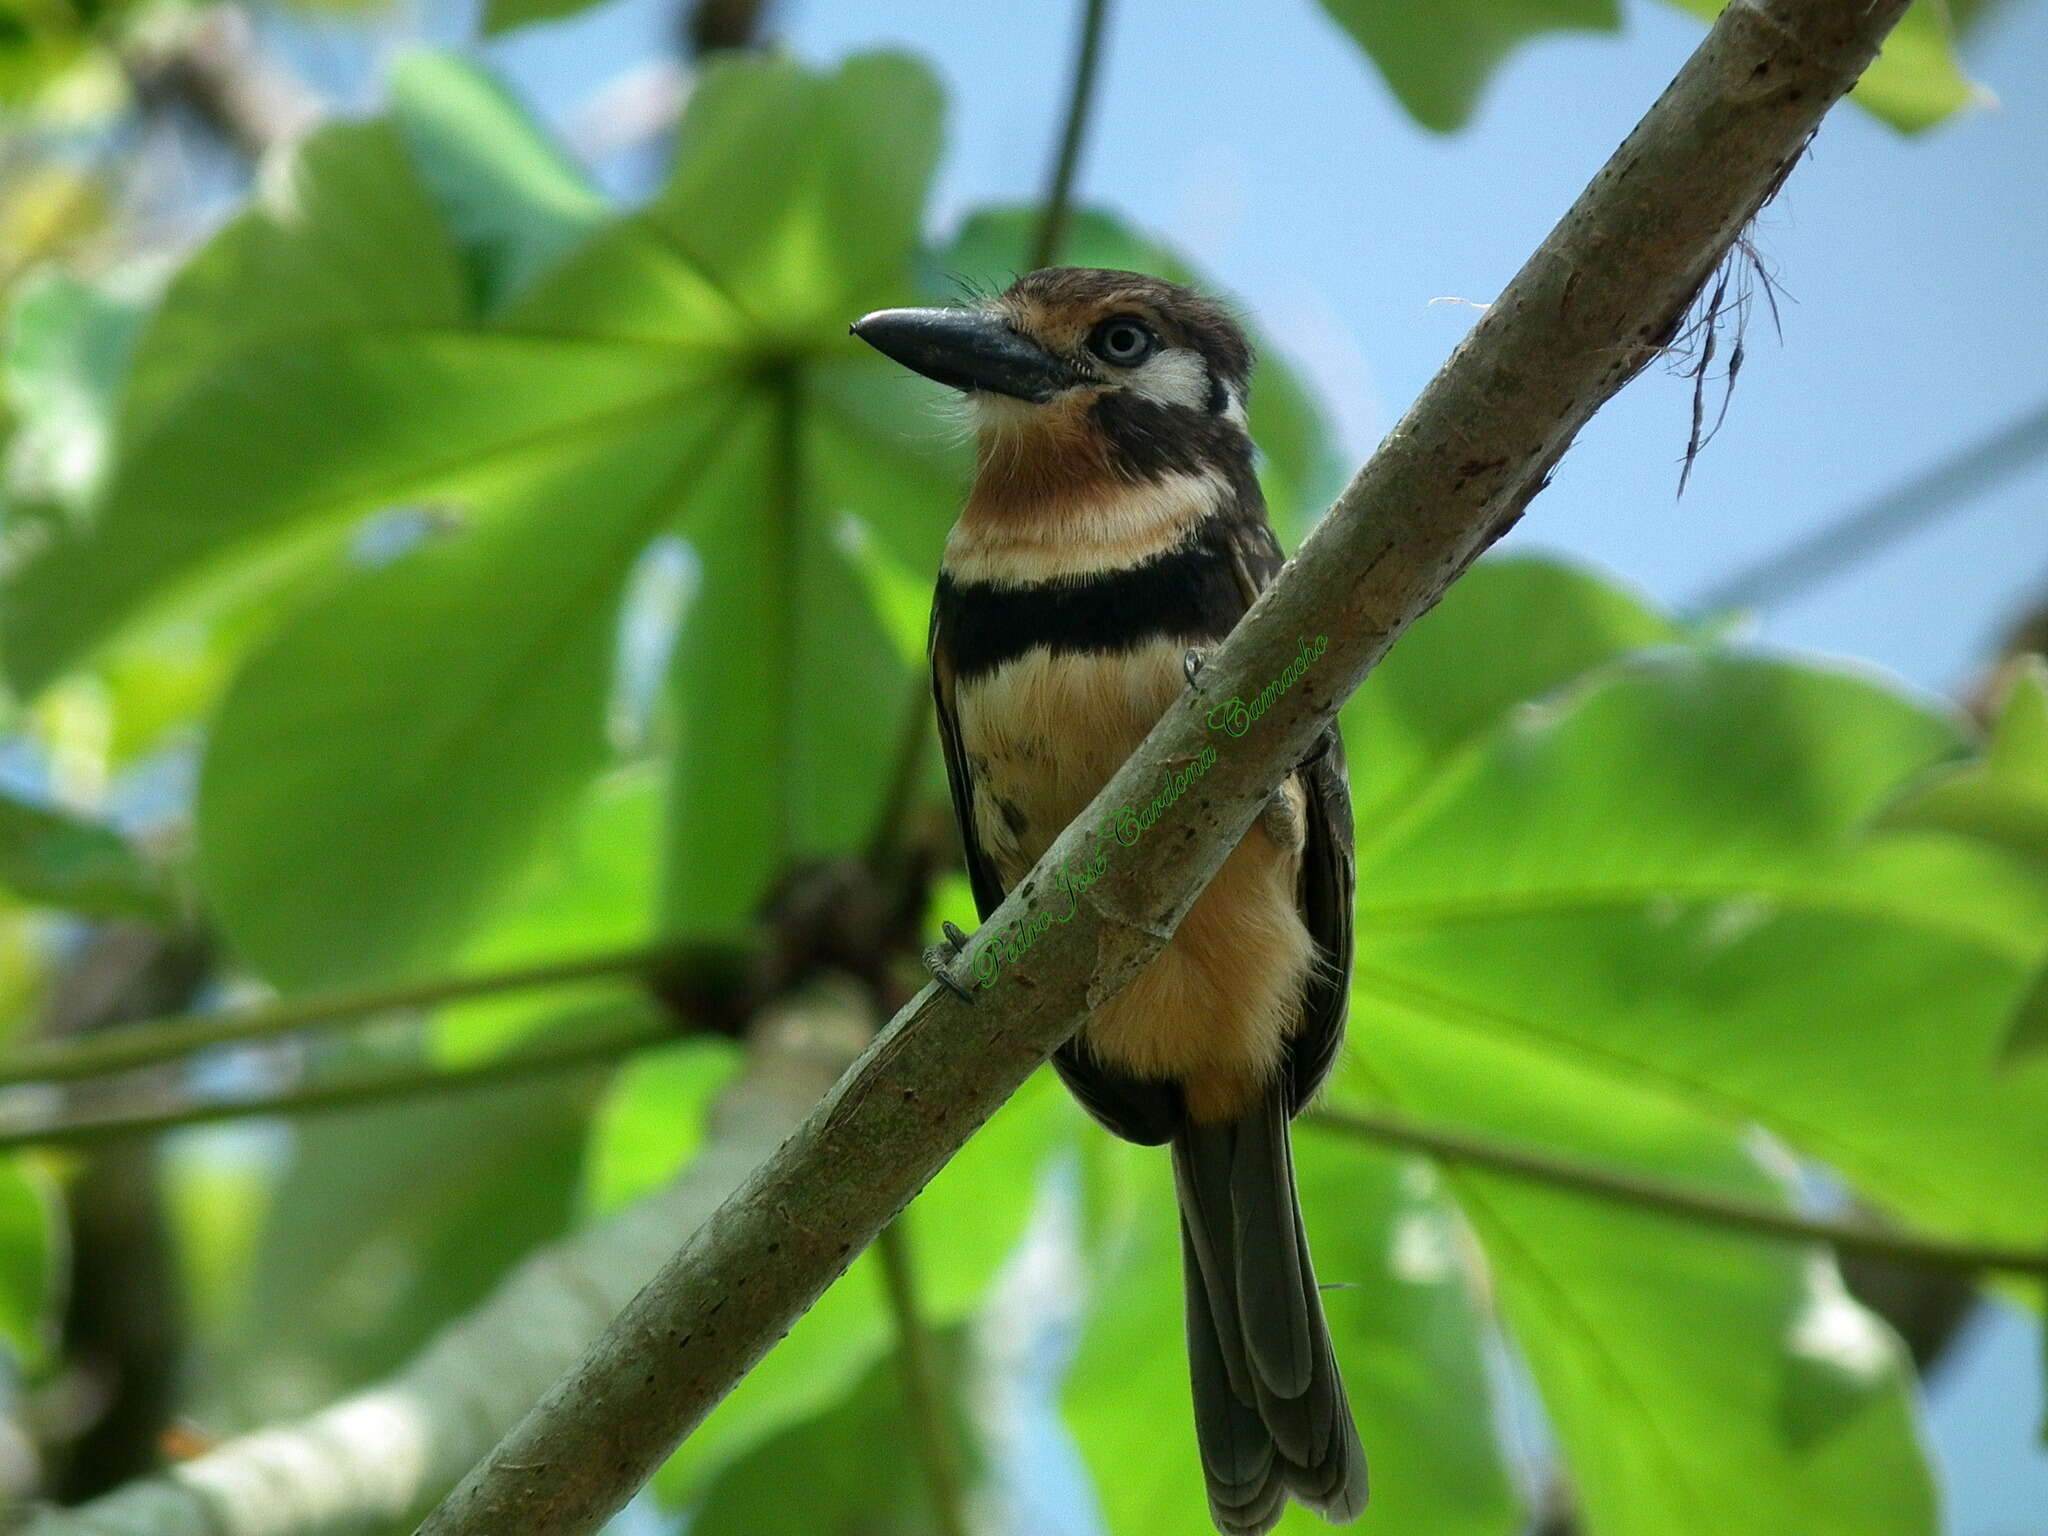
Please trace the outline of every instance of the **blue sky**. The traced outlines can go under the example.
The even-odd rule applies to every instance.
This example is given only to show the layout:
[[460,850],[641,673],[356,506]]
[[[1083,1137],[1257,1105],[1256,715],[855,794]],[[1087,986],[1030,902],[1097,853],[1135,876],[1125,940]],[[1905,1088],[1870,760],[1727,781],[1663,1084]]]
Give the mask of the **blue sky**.
[[[1249,305],[1275,340],[1319,382],[1351,457],[1366,453],[1472,322],[1469,306],[1494,295],[1698,41],[1698,23],[1660,5],[1629,5],[1622,35],[1558,35],[1524,49],[1495,79],[1467,131],[1438,137],[1405,118],[1368,63],[1312,0],[1118,0],[1105,65],[1103,108],[1082,176],[1083,190],[1175,245]],[[1674,494],[1691,409],[1688,383],[1654,369],[1594,421],[1514,540],[1595,559],[1673,603],[2048,398],[2048,327],[2039,293],[2048,272],[2048,6],[2013,0],[1987,20],[1966,51],[1997,103],[1911,140],[1852,110],[1836,112],[1756,235],[1785,292],[1783,345],[1760,320],[1725,429],[1700,462],[1682,502]],[[2048,462],[1920,536],[1764,617],[1771,641],[1867,658],[1925,687],[1952,690],[1980,658],[2000,622],[2048,585]],[[961,5],[955,0],[793,0],[779,10],[781,36],[814,60],[888,43],[916,49],[939,68],[953,102],[934,225],[984,201],[1030,198],[1042,185],[1069,52],[1073,8],[1037,3]],[[554,117],[568,117],[586,90],[660,44],[666,6],[627,0],[574,24],[531,29],[492,49]]]
[[[1524,49],[1494,81],[1467,131],[1437,137],[1406,119],[1364,58],[1311,0],[1115,0],[1101,114],[1082,176],[1083,192],[1167,240],[1238,297],[1319,385],[1353,461],[1369,450],[1472,322],[1468,305],[1491,299],[1698,41],[1699,24],[1660,5],[1630,4],[1621,36],[1559,36]],[[2048,398],[2048,4],[2011,0],[1985,20],[1965,52],[1996,102],[1911,140],[1850,109],[1835,112],[1755,238],[1785,293],[1782,346],[1761,319],[1724,429],[1699,462],[1683,501],[1674,497],[1690,416],[1690,384],[1654,368],[1594,421],[1513,540],[1594,560],[1675,604]],[[2048,462],[1874,559],[1760,617],[1769,642],[1863,659],[1928,690],[1953,694],[2026,602],[2048,595]],[[1043,182],[1078,6],[1035,0],[785,0],[776,29],[802,55],[822,61],[877,44],[911,47],[937,65],[953,102],[933,232],[980,202],[1033,197]],[[2048,1532],[2048,1461],[2033,1434],[2041,1413],[2038,1332],[2010,1313],[1981,1320],[1936,1391],[1933,1419],[1960,1536]],[[567,121],[600,83],[668,47],[669,0],[620,0],[570,24],[533,28],[488,49],[549,119]],[[448,42],[469,36],[468,8],[431,6],[425,28]]]

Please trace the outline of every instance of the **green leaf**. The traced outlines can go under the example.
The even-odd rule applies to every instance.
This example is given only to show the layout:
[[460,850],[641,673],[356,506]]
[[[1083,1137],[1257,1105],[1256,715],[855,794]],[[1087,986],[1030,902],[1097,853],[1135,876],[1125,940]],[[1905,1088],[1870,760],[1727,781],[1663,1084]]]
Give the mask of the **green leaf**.
[[17,1155],[0,1162],[0,1344],[12,1355],[17,1370],[40,1371],[52,1339],[67,1257],[58,1201],[44,1172],[29,1155]]
[[[686,436],[654,417],[556,459],[518,484],[519,501],[489,521],[436,539],[352,580],[285,623],[245,665],[223,703],[208,744],[199,791],[200,873],[223,929],[255,969],[282,986],[318,988],[437,965],[463,940],[472,917],[533,850],[538,832],[608,758],[603,715],[613,662],[619,600],[633,563],[684,487],[717,490],[715,415]],[[578,487],[599,484],[613,497],[612,520],[593,528],[559,515]]]
[[[1852,91],[1849,99],[1895,128],[1912,133],[1933,126],[1969,105],[1980,95],[1964,72],[1953,45],[1957,21],[1967,24],[1980,7],[1951,0],[1917,0],[1886,39],[1880,53]],[[1727,0],[1666,0],[1681,9],[1710,20],[1723,9]]]
[[482,20],[482,32],[485,37],[494,37],[533,23],[557,20],[577,14],[597,4],[600,0],[486,0]]
[[[51,268],[27,276],[12,292],[4,341],[0,343],[0,383],[14,421],[7,452],[7,494],[10,502],[44,498],[69,506],[89,498],[102,473],[114,400],[142,319],[139,305]],[[9,532],[20,559],[17,518],[10,508]]]
[[[33,694],[146,604],[253,540],[275,537],[301,514],[376,504],[389,453],[363,434],[375,412],[348,387],[369,377],[389,381],[403,411],[406,381],[428,380],[447,365],[424,338],[464,317],[464,280],[458,253],[387,125],[332,126],[309,138],[257,205],[242,213],[182,271],[144,332],[126,385],[115,466],[93,518],[13,573],[0,621],[9,675],[20,691]],[[409,446],[431,463],[450,457],[449,443],[490,442],[490,423],[503,418],[504,395],[478,394],[469,419],[414,420]],[[417,348],[410,358],[383,357],[372,336]]]
[[600,223],[608,210],[582,173],[495,79],[456,55],[421,50],[404,55],[392,73],[391,102],[395,126],[467,258],[479,307],[488,313],[522,290]]
[[1324,7],[1368,54],[1403,107],[1422,125],[1445,133],[1468,122],[1483,87],[1497,66],[1527,40],[1553,30],[1619,31],[1621,18],[1616,0],[1456,0],[1428,8],[1381,4],[1373,0],[1323,0]]
[[[1250,432],[1262,450],[1260,477],[1274,525],[1287,543],[1296,540],[1342,486],[1345,469],[1314,399],[1291,366],[1263,344],[1255,328],[1250,333],[1261,357],[1246,413]],[[981,293],[1006,287],[1027,265],[1040,214],[1034,207],[985,209],[967,218],[950,245],[930,258],[926,285],[935,298],[953,299],[959,286]],[[1079,210],[1069,222],[1061,257],[1072,264],[1138,271],[1212,292],[1216,289],[1172,251],[1128,229],[1111,215],[1097,210]]]
[[[1986,754],[1980,759],[1936,769],[1883,811],[1878,824],[1889,827],[1938,829],[2007,849],[2048,874],[2048,660],[2034,656],[2022,659],[2006,692]],[[2002,1055],[2013,1062],[2048,1048],[2048,952],[2044,955],[2013,1011]]]
[[[656,764],[641,763],[603,775],[587,789],[559,827],[536,848],[528,864],[502,886],[461,951],[454,968],[471,973],[517,968],[541,959],[621,951],[654,941],[663,787]],[[530,1038],[570,1005],[578,1007],[627,1002],[642,994],[642,978],[631,973],[443,1006],[433,1020],[438,1061],[453,1066],[484,1060]]]
[[1630,594],[1584,570],[1542,559],[1496,557],[1485,559],[1449,590],[1440,604],[1416,622],[1343,709],[1340,718],[1349,753],[1355,816],[1370,829],[1411,800],[1462,751],[1481,741],[1518,707],[1529,709],[1601,665],[1640,649],[1678,642],[1682,631]]
[[[29,646],[11,659],[32,685],[136,614],[206,579],[260,580],[273,560],[300,571],[352,521],[398,504],[443,534],[371,570],[343,568],[253,656],[224,703],[204,773],[200,844],[207,891],[245,958],[276,983],[295,987],[439,964],[466,941],[494,887],[524,864],[610,750],[602,731],[625,577],[651,539],[679,532],[703,573],[672,667],[678,718],[666,910],[673,926],[714,931],[744,922],[784,856],[838,851],[861,839],[889,765],[868,749],[877,706],[894,713],[910,681],[831,534],[850,511],[912,569],[933,564],[959,481],[901,438],[904,381],[845,337],[847,317],[905,296],[919,201],[936,145],[937,91],[910,60],[875,55],[820,76],[786,60],[730,60],[706,70],[682,129],[674,181],[647,209],[590,231],[584,192],[490,85],[442,60],[415,60],[400,85],[400,123],[329,130],[307,148],[286,193],[235,223],[182,275],[145,340],[124,414],[120,464],[92,528],[23,568],[7,611]],[[358,552],[390,542],[388,522]]]
[[2033,975],[2013,1012],[2004,1048],[2005,1058],[2016,1061],[2048,1051],[2048,964],[2044,964]]
[[[1528,41],[1553,31],[1620,31],[1620,10],[1613,0],[1457,0],[1425,9],[1360,0],[1322,0],[1325,9],[1369,55],[1402,106],[1423,126],[1442,132],[1465,126],[1495,68]],[[1850,98],[1892,126],[1911,132],[1936,124],[1969,103],[1974,92],[1955,55],[1948,11],[1934,0],[1922,0],[1906,14]],[[1726,0],[1666,0],[1678,8],[1709,20],[1718,15]]]
[[849,513],[838,530],[838,547],[860,579],[875,614],[904,666],[914,668],[925,664],[931,605],[930,582],[882,547],[862,520]]
[[0,885],[25,901],[97,917],[126,916],[157,917],[164,912],[164,895],[155,878],[128,840],[113,829],[0,793]]
[[[934,1328],[952,1327],[972,1314],[1021,1236],[1036,1199],[1047,1159],[1074,1124],[1077,1113],[1050,1074],[1039,1074],[990,1119],[909,1207],[904,1217],[923,1308]],[[655,1484],[665,1505],[681,1508],[697,1496],[707,1478],[769,1437],[840,1402],[891,1341],[895,1332],[877,1255],[867,1251],[749,1374],[664,1467]]]
[[[693,1536],[926,1536],[935,1528],[926,1476],[916,1444],[925,1430],[912,1416],[904,1388],[900,1356],[894,1347],[875,1359],[845,1396],[818,1414],[782,1430],[734,1462],[713,1481],[689,1521]],[[963,1329],[953,1327],[934,1336],[936,1366],[942,1381],[956,1393],[950,1408],[950,1442],[957,1460],[973,1447],[967,1415],[959,1398],[972,1364]]]
[[1996,852],[1934,832],[1864,835],[1866,820],[1907,780],[1961,747],[1955,725],[1859,679],[1739,657],[1668,653],[1611,669],[1550,709],[1503,717],[1419,792],[1361,829],[1356,990],[1374,1006],[1430,1017],[1439,1030],[1531,1044],[1631,1083],[1649,1083],[1724,1121],[1757,1120],[1844,1172],[1881,1206],[1946,1229],[2033,1241],[2048,1224],[2048,1192],[2030,1172],[2048,1158],[2048,1074],[1998,1075],[1994,1048],[2048,930],[2048,885]]
[[[477,1304],[521,1257],[565,1230],[572,1214],[588,1114],[607,1069],[601,1067],[544,1080],[476,1088],[431,1100],[397,1103],[305,1118],[297,1125],[290,1167],[273,1194],[234,1337],[253,1346],[240,1365],[246,1411],[260,1423],[301,1413],[386,1373],[411,1356],[439,1328]],[[601,1017],[559,1020],[564,1030],[601,1028]]]
[[1940,769],[1910,789],[1883,812],[1881,825],[1906,828],[1935,828],[2008,848],[2048,869],[2048,659],[2029,657],[2016,671],[2002,703],[1986,754],[1981,759]]
[[[1319,1281],[1331,1332],[1372,1472],[1372,1519],[1385,1536],[1506,1536],[1520,1527],[1519,1512],[1493,1434],[1494,1406],[1482,1365],[1479,1329],[1449,1208],[1432,1190],[1425,1169],[1322,1134],[1296,1132],[1297,1176]],[[1200,1536],[1211,1529],[1189,1407],[1178,1228],[1169,1162],[1163,1152],[1101,1141],[1089,1148],[1090,1200],[1112,1213],[1096,1227],[1086,1330],[1063,1392],[1064,1417],[1092,1474],[1104,1522],[1112,1536]],[[1305,1533],[1327,1527],[1295,1508],[1280,1529]]]
[[708,1038],[687,1040],[636,1056],[619,1070],[592,1120],[589,1146],[584,1158],[584,1207],[594,1215],[606,1215],[665,1186],[691,1161],[701,1144],[705,1117],[716,1094],[730,1079],[738,1062],[730,1042]]
[[[1548,1411],[1588,1533],[1607,1536],[1933,1536],[1938,1521],[1902,1347],[1883,1324],[1850,1298],[1825,1250],[1805,1249],[1634,1208],[1599,1197],[1450,1164],[1443,1175],[1484,1247],[1500,1302]],[[1442,1029],[1429,1013],[1411,1014],[1361,992],[1354,1026],[1370,1045],[1353,1056],[1347,1087],[1431,1120],[1475,1127],[1752,1200],[1782,1205],[1784,1191],[1742,1148],[1741,1133],[1653,1093],[1633,1092],[1540,1049]]]

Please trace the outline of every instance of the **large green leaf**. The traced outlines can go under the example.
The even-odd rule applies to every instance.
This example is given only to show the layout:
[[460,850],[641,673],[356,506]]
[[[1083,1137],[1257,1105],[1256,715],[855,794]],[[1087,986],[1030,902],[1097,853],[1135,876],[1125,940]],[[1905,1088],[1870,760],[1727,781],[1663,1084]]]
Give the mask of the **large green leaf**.
[[[1933,1536],[1936,1504],[1913,1416],[1905,1353],[1884,1326],[1849,1297],[1829,1255],[1452,1164],[1444,1176],[1485,1249],[1499,1301],[1543,1398],[1589,1536]],[[1441,1029],[1427,1010],[1411,1015],[1364,991],[1356,997],[1360,1038],[1346,1086],[1431,1119],[1482,1128],[1767,1203],[1783,1202],[1781,1187],[1744,1152],[1740,1134],[1680,1104],[1629,1090],[1542,1049]]]
[[[1622,20],[1617,0],[1456,0],[1428,7],[1388,4],[1381,0],[1322,0],[1325,9],[1366,51],[1403,107],[1424,126],[1441,131],[1457,130],[1469,121],[1484,87],[1497,67],[1527,41],[1553,31],[1618,32]],[[1968,104],[1974,92],[1954,52],[1951,16],[1960,10],[1966,21],[1977,6],[1952,7],[1937,0],[1920,0],[1899,24],[1850,98],[1883,120],[1908,132],[1929,127]],[[1672,5],[1709,20],[1718,15],[1726,0],[1666,0]]]
[[[1057,1083],[1042,1073],[1009,1101],[938,1175],[905,1212],[906,1240],[926,1316],[935,1328],[955,1325],[975,1313],[1001,1264],[1011,1255],[1034,1208],[1048,1159],[1078,1118]],[[708,1477],[773,1434],[840,1404],[895,1335],[878,1256],[870,1250],[858,1259],[688,1440],[659,1474],[656,1485],[665,1502],[679,1507],[694,1498]],[[654,1168],[643,1143],[641,1167]],[[678,1136],[677,1163],[685,1136]]]
[[161,888],[130,842],[116,830],[0,793],[0,887],[28,902],[57,907],[92,916],[159,916],[165,908]]
[[[1936,828],[2005,848],[2048,873],[2048,661],[2032,655],[2016,667],[1983,758],[1942,768],[1911,787],[1881,816],[1883,826]],[[2032,981],[2013,1012],[2005,1049],[2009,1056],[2032,1055],[2048,1049],[2048,935],[2043,935],[2042,952]]]
[[1596,667],[1642,648],[1679,641],[1680,630],[1632,596],[1586,571],[1546,560],[1500,556],[1482,561],[1448,592],[1440,605],[1417,621],[1341,713],[1341,726],[1348,744],[1354,813],[1369,840],[1386,817],[1396,814],[1461,752],[1481,740],[1517,708],[1529,709]]
[[607,211],[604,202],[573,162],[543,135],[499,83],[472,64],[451,55],[422,51],[405,55],[392,74],[391,103],[395,125],[467,257],[478,302],[488,312],[519,292],[600,222]]
[[[243,1411],[259,1422],[303,1412],[397,1367],[441,1327],[478,1303],[525,1253],[563,1232],[573,1212],[587,1119],[607,1069],[595,1067],[543,1081],[478,1087],[445,1099],[375,1106],[307,1118],[297,1125],[289,1168],[273,1193],[234,1336],[247,1350],[239,1370]],[[582,1015],[558,1020],[564,1033],[600,1028],[601,1019]]]
[[[500,518],[427,543],[383,568],[365,573],[286,622],[243,668],[220,709],[204,764],[199,800],[200,872],[221,921],[241,953],[273,980],[287,986],[333,985],[440,962],[462,938],[470,920],[531,849],[535,834],[608,757],[604,720],[621,592],[635,557],[684,492],[731,488],[720,464],[735,438],[718,436],[726,413],[681,436],[658,414],[529,470]],[[564,514],[585,487],[602,484],[615,500],[612,519],[591,528]]]
[[878,706],[893,710],[910,683],[832,533],[852,510],[912,568],[929,569],[957,498],[958,475],[902,437],[918,396],[844,334],[847,317],[906,295],[919,203],[935,150],[937,91],[909,60],[875,55],[820,76],[786,60],[733,61],[707,71],[692,97],[671,185],[644,211],[592,229],[588,194],[496,88],[447,60],[415,59],[400,73],[398,124],[333,128],[310,143],[281,193],[234,224],[181,276],[143,345],[124,412],[119,468],[90,526],[23,570],[9,595],[16,675],[32,687],[139,612],[222,572],[249,571],[392,504],[414,507],[429,536],[383,564],[333,573],[323,594],[260,647],[224,703],[204,769],[201,872],[223,925],[254,967],[285,986],[385,975],[445,959],[610,750],[602,732],[623,590],[642,549],[668,531],[690,540],[701,576],[673,669],[679,710],[668,907],[676,925],[718,928],[745,918],[786,855],[838,850],[858,839],[888,764],[869,748]]
[[[140,321],[139,305],[55,270],[43,270],[22,281],[10,298],[4,341],[0,341],[0,381],[12,421],[6,456],[6,495],[10,503],[42,499],[75,504],[90,495],[102,471],[113,398],[123,375]],[[20,540],[16,513],[10,508],[10,539]]]
[[1718,1117],[1759,1120],[1854,1178],[1872,1200],[1915,1219],[2031,1241],[2048,1225],[2048,1192],[2030,1173],[2048,1157],[2048,1074],[1998,1075],[1994,1046],[2048,930],[2048,890],[2006,856],[1935,832],[1864,836],[1863,823],[1901,781],[1960,749],[1956,726],[1862,680],[1740,657],[1671,654],[1612,670],[1552,710],[1505,717],[1409,800],[1360,831],[1358,994],[1460,1030],[1533,1043],[1633,1081],[1651,1081]]
[[66,1252],[58,1200],[43,1171],[29,1155],[18,1154],[0,1162],[0,1347],[11,1354],[16,1369],[39,1370],[49,1345],[62,1286]]
[[[1910,132],[1928,129],[1981,97],[1962,67],[1954,46],[1957,25],[1967,25],[1982,8],[1981,0],[1917,0],[1885,40],[1881,51],[1848,98],[1895,128]],[[1711,20],[1725,7],[1726,0],[1666,0],[1682,9]]]
[[1443,132],[1458,128],[1468,122],[1484,84],[1501,62],[1527,40],[1553,30],[1617,31],[1621,25],[1618,0],[1457,0],[1428,8],[1385,4],[1375,0],[1323,0],[1324,7],[1369,55],[1402,106],[1423,125]]
[[[465,315],[464,280],[458,252],[387,125],[334,126],[310,138],[258,204],[236,219],[185,268],[146,327],[126,388],[115,472],[90,522],[12,576],[1,621],[10,678],[25,692],[38,689],[137,610],[239,545],[286,528],[301,514],[380,501],[375,481],[392,454],[379,438],[404,429],[403,419],[378,430],[377,392],[362,385],[385,378],[402,397],[407,377],[426,382],[450,365],[426,343]],[[438,464],[500,419],[507,401],[473,394],[468,419],[416,420],[406,442],[414,457]],[[408,360],[388,351],[408,343],[419,350]]]
[[[900,1352],[893,1350],[874,1361],[841,1401],[775,1435],[734,1462],[711,1485],[689,1521],[692,1536],[926,1536],[936,1528],[921,1441],[930,1428],[914,1416],[906,1396]],[[941,1384],[953,1394],[940,1406],[948,1420],[942,1428],[964,1490],[969,1469],[966,1458],[974,1445],[962,1402],[972,1361],[960,1327],[935,1335],[933,1353]]]
[[[1387,1536],[1509,1536],[1521,1523],[1493,1433],[1494,1406],[1482,1366],[1478,1318],[1469,1297],[1449,1207],[1429,1187],[1426,1171],[1363,1147],[1301,1133],[1296,1136],[1297,1173],[1319,1281],[1333,1338],[1371,1468],[1371,1522]],[[1160,1150],[1104,1145],[1090,1149],[1094,1199],[1114,1212],[1098,1224],[1091,1302],[1079,1353],[1064,1390],[1064,1416],[1092,1473],[1105,1524],[1113,1536],[1205,1536],[1211,1529],[1194,1438],[1181,1307],[1181,1251],[1169,1162]],[[1295,1508],[1280,1528],[1305,1533],[1327,1527]]]

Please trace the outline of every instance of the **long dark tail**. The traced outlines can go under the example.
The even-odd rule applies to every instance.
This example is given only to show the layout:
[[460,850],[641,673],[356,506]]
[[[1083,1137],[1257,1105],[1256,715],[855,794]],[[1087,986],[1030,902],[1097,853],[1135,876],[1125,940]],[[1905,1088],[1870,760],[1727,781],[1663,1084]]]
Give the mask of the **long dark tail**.
[[1173,1138],[1173,1155],[1182,1226],[1187,1332],[1196,1426],[1213,1520],[1225,1536],[1261,1536],[1278,1522],[1289,1494],[1334,1523],[1354,1520],[1367,1502],[1367,1466],[1333,1353],[1307,1247],[1295,1190],[1282,1089],[1277,1085],[1259,1106],[1237,1121],[1183,1127]]

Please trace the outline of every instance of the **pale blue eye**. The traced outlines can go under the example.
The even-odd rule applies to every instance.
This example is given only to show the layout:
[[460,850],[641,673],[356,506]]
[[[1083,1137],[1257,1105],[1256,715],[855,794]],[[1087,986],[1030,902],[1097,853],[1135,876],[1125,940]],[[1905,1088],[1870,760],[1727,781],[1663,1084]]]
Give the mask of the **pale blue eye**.
[[1088,348],[1104,361],[1120,367],[1136,366],[1150,356],[1157,346],[1157,338],[1144,323],[1131,316],[1114,316],[1100,323],[1090,336]]

